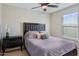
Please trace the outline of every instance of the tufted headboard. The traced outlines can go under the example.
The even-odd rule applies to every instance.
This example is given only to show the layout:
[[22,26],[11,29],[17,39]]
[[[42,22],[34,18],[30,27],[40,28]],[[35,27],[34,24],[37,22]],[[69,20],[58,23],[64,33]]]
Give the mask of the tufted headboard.
[[45,24],[35,23],[23,23],[23,36],[26,32],[31,31],[45,31]]

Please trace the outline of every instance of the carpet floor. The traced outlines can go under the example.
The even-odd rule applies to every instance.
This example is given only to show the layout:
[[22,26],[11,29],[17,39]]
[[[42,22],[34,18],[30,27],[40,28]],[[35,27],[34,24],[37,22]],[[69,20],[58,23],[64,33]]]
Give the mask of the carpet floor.
[[[19,49],[13,49],[15,50],[10,50],[5,52],[4,55],[5,56],[28,56],[27,52],[23,49],[22,51]],[[0,53],[1,56],[3,54],[1,53]]]

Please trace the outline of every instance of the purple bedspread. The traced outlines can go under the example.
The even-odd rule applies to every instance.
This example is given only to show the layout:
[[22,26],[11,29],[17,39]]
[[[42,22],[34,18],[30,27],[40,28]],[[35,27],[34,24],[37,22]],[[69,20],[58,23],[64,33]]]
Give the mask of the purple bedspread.
[[76,48],[76,46],[75,42],[68,40],[63,39],[54,37],[50,37],[49,39],[43,39],[45,40],[37,39],[25,39],[25,45],[27,48],[27,49],[32,56],[61,56],[71,51]]

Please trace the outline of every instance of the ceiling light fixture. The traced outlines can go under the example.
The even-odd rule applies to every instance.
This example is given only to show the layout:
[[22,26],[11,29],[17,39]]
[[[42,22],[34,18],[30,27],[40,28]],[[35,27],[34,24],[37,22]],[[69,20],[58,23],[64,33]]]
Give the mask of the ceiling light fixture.
[[59,6],[57,5],[50,5],[50,3],[40,3],[39,2],[40,6],[34,7],[32,9],[40,8],[40,7],[44,10],[42,11],[47,11],[47,8],[50,7],[57,8]]
[[44,11],[47,11],[47,5],[43,5],[42,8]]

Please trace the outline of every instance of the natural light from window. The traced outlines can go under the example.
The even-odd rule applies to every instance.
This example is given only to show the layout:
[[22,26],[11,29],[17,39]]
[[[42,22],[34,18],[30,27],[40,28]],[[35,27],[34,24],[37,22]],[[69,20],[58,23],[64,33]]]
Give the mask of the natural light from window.
[[69,38],[76,39],[78,38],[78,13],[77,12],[75,13],[68,14],[63,16],[63,35],[65,38]]

